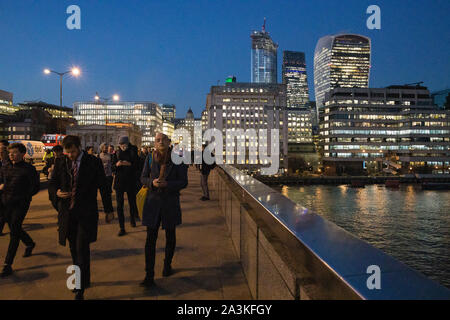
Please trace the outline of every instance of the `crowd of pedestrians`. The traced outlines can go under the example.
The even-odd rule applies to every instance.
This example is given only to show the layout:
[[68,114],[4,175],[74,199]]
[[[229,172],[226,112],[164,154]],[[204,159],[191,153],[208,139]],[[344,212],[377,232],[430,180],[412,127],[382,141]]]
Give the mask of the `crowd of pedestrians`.
[[[96,154],[92,146],[82,150],[79,137],[71,135],[65,137],[61,146],[56,146],[46,155],[44,172],[49,181],[48,190],[49,200],[58,213],[58,243],[64,247],[68,243],[73,264],[79,267],[81,272],[81,287],[74,289],[75,299],[83,299],[85,290],[90,287],[91,278],[90,269],[91,260],[90,244],[97,240],[99,213],[96,195],[100,192],[106,222],[111,223],[114,219],[114,209],[112,201],[113,190],[115,191],[119,229],[118,237],[126,235],[124,204],[125,193],[128,200],[130,228],[136,227],[136,222],[140,220],[135,197],[142,186],[148,189],[142,212],[142,225],[146,227],[147,234],[145,244],[145,277],[141,285],[148,288],[154,285],[155,250],[159,227],[166,231],[166,240],[163,276],[169,276],[173,273],[171,265],[176,246],[176,228],[182,221],[180,201],[180,191],[188,185],[187,164],[174,164],[171,157],[172,149],[170,138],[162,133],[157,133],[155,137],[155,149],[144,147],[140,149],[133,145],[126,136],[120,138],[117,147],[103,143]],[[36,169],[24,160],[26,149],[24,145],[19,143],[8,144],[7,140],[1,140],[0,148],[0,235],[3,235],[4,224],[8,224],[10,231],[10,240],[4,266],[0,276],[7,277],[13,273],[12,265],[21,240],[26,247],[24,257],[30,257],[36,244],[22,226],[33,196],[39,191],[40,179]],[[201,200],[209,200],[209,192],[207,183],[209,172],[215,166],[204,163],[197,167],[201,172],[201,182],[203,193]]]

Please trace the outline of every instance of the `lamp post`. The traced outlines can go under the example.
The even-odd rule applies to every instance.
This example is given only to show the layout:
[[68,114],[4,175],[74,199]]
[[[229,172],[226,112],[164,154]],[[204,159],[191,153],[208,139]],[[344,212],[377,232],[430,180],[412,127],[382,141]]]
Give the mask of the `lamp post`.
[[97,101],[101,101],[104,103],[105,107],[105,142],[108,143],[108,138],[107,127],[108,123],[107,114],[107,102],[111,100],[112,97],[113,102],[114,101],[119,101],[120,98],[118,94],[115,94],[110,98],[104,98],[99,96],[98,92],[96,92],[96,94],[94,98]]
[[54,73],[60,76],[60,109],[61,107],[60,114],[61,118],[62,116],[62,84],[63,76],[70,73],[71,74],[76,77],[78,77],[79,76],[81,72],[79,68],[75,67],[74,66],[71,70],[64,72],[59,72],[49,69],[48,68],[44,69],[44,73],[47,74]]

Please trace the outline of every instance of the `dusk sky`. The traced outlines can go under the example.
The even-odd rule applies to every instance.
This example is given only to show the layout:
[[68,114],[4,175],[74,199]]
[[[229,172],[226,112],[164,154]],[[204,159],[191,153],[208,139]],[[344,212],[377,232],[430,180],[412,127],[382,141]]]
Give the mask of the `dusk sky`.
[[[325,35],[345,32],[362,34],[372,39],[370,87],[378,87],[422,81],[432,91],[450,88],[450,1],[398,0],[307,1],[293,0],[266,1],[208,0],[165,1],[143,0],[70,0],[0,0],[0,27],[2,46],[0,54],[0,89],[13,92],[15,103],[31,100],[40,100],[59,105],[59,79],[55,74],[45,75],[42,70],[47,67],[57,71],[67,71],[73,64],[82,70],[81,78],[64,78],[64,105],[71,106],[75,101],[92,100],[96,91],[106,97],[118,92],[122,100],[135,101],[150,101],[176,104],[178,117],[184,117],[188,107],[192,107],[195,116],[199,117],[211,85],[216,85],[219,79],[222,84],[228,75],[235,75],[239,82],[250,82],[251,31],[260,30],[265,16],[267,20],[266,29],[278,45],[278,81],[281,82],[282,50],[302,51],[306,54],[310,99],[314,101],[313,70],[313,54],[318,39]],[[81,30],[68,30],[66,26],[67,6],[77,4],[81,9]],[[366,8],[374,3],[381,8],[381,30],[368,30]]]

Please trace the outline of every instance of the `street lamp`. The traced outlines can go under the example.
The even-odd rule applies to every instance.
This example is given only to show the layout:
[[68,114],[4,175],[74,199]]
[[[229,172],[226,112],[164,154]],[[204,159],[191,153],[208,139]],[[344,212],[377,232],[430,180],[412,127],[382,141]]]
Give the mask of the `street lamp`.
[[76,77],[78,77],[79,76],[81,72],[79,68],[75,67],[74,67],[69,70],[70,71],[63,72],[59,72],[49,69],[48,68],[44,69],[44,73],[47,74],[54,73],[60,76],[60,102],[61,114],[62,112],[62,84],[63,76],[70,73],[71,74]]
[[[107,98],[101,97],[96,91],[96,96],[95,94],[94,98],[98,103],[98,101],[102,101],[103,104],[104,102],[105,108],[105,142],[108,143],[107,128],[108,123],[107,116],[107,102],[111,100],[111,98]],[[114,94],[112,97],[112,100],[117,102],[120,98],[118,94]]]

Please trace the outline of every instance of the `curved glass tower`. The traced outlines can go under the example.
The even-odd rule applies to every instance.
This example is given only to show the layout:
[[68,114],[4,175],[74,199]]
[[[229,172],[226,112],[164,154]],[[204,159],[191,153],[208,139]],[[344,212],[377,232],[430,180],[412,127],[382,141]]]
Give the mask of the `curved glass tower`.
[[254,31],[251,35],[252,42],[251,65],[251,83],[277,83],[277,52],[278,44],[274,43],[265,28],[265,21],[262,30],[263,31]]
[[323,100],[327,91],[339,87],[349,87],[366,88],[369,86],[371,43],[370,38],[361,35],[353,34],[340,34],[338,35],[331,35],[320,38],[315,48],[314,61],[314,79],[315,93],[317,109],[323,106]]

